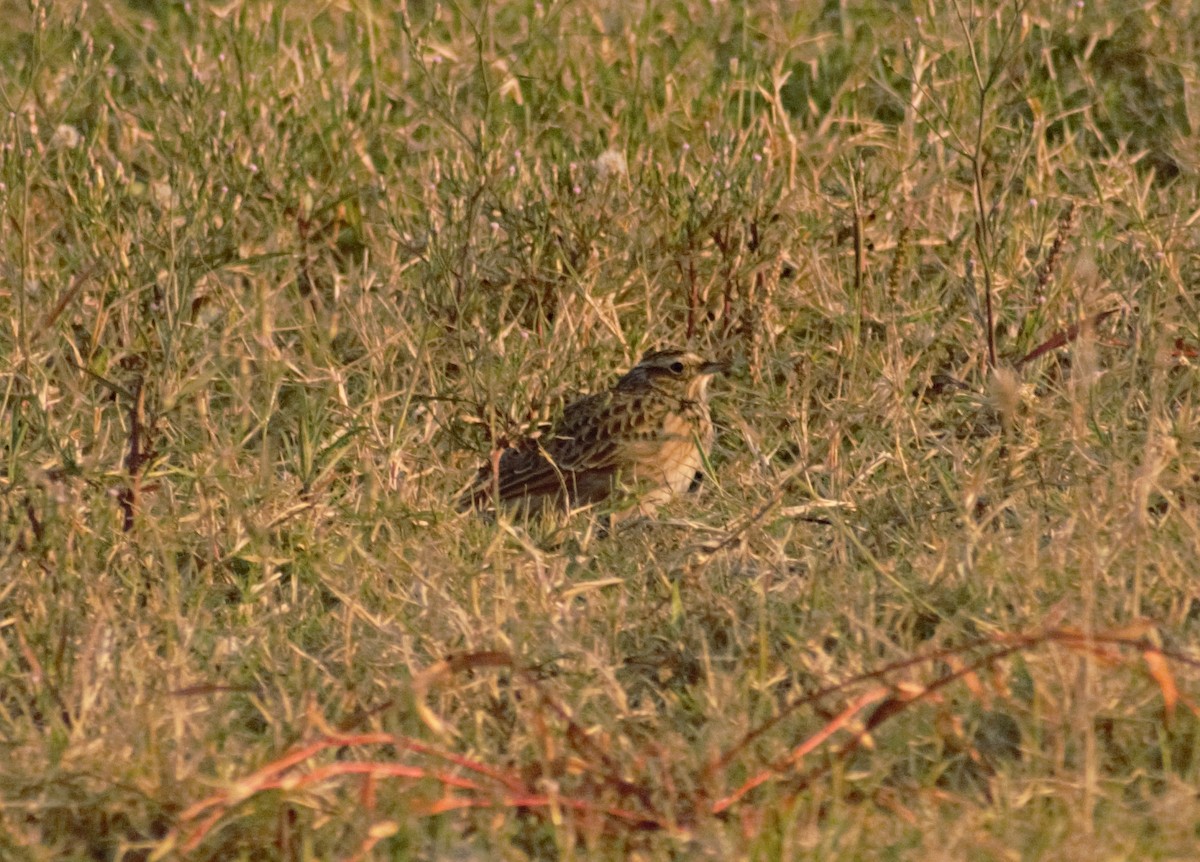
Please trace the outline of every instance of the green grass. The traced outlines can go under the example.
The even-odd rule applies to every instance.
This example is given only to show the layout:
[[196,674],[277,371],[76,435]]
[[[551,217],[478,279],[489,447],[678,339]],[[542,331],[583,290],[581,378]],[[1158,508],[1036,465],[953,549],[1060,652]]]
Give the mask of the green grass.
[[[270,4],[0,4],[0,582],[0,856],[18,859],[1190,859],[1200,834],[1196,562],[1200,555],[1200,414],[1197,391],[1200,176],[1200,17],[1176,18],[1158,4],[800,4],[624,3]],[[713,477],[647,522],[605,538],[593,519],[513,525],[455,512],[453,497],[499,441],[516,439],[580,392],[607,385],[651,346],[685,343],[734,367],[715,387]]]

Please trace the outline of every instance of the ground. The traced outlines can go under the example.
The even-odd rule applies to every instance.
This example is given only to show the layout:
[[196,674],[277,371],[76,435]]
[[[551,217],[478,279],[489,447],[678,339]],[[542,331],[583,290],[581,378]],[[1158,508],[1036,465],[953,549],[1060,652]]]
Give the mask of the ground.
[[[1187,859],[1200,841],[1198,679],[1200,252],[1200,11],[1185,3],[761,2],[233,3],[0,4],[0,213],[0,856],[17,859]],[[606,529],[604,511],[530,520],[457,512],[454,497],[498,447],[535,431],[568,400],[609,385],[647,349],[682,344],[732,365],[712,389],[717,439],[702,483],[649,520]]]

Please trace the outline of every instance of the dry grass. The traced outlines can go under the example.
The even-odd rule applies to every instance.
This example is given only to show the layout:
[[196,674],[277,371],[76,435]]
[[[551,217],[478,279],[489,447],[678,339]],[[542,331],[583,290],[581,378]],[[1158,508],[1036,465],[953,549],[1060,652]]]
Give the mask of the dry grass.
[[[1189,858],[1197,841],[1197,559],[1200,555],[1197,357],[1200,346],[1199,20],[1194,10],[1100,2],[972,5],[936,0],[907,15],[874,4],[718,5],[667,1],[633,9],[622,3],[410,4],[130,4],[83,10],[2,4],[9,26],[0,37],[0,330],[0,856],[29,859],[587,858],[832,859]],[[734,364],[715,388],[713,477],[657,518],[604,539],[594,520],[513,525],[455,513],[451,497],[498,442],[520,435],[580,391],[605,385],[649,346],[686,343]]]

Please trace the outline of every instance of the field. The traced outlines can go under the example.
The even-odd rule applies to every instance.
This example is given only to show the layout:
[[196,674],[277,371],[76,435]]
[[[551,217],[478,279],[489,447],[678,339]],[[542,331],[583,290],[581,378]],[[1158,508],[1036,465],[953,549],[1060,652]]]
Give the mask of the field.
[[[427,859],[1000,860],[1194,859],[1200,839],[1200,6],[1187,2],[617,2],[60,3],[2,1],[0,67],[0,858],[19,860]],[[606,528],[605,510],[533,519],[459,512],[454,498],[496,448],[530,433],[574,396],[608,386],[647,349],[681,344],[732,366],[712,387],[716,441],[705,480],[651,518]]]

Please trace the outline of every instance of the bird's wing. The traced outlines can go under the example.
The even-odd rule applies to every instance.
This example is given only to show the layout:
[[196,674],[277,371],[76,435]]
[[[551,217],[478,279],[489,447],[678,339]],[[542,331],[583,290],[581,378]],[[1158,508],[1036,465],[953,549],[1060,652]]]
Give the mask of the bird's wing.
[[[601,393],[578,400],[569,405],[551,433],[534,440],[528,440],[504,452],[500,459],[497,483],[500,500],[561,494],[565,491],[572,492],[575,480],[579,475],[609,468],[618,447],[604,435],[605,416],[613,410],[612,393]],[[488,470],[487,482],[493,479]]]
[[497,491],[499,500],[506,501],[524,497],[551,496],[567,492],[572,496],[584,483],[604,475],[612,475],[624,467],[641,443],[653,446],[669,406],[660,399],[642,397],[645,393],[612,390],[582,398],[568,406],[550,434],[523,442],[503,452],[498,465],[498,475],[494,476],[490,465],[480,469],[473,496],[476,504],[490,498],[493,490]]
[[500,501],[505,501],[525,497],[552,496],[567,492],[569,496],[575,496],[580,481],[592,480],[601,474],[614,472],[619,466],[620,448],[616,439],[622,430],[622,418],[628,411],[628,397],[623,393],[610,391],[584,397],[568,405],[551,432],[536,439],[524,441],[501,455],[497,477],[487,466],[481,471],[477,495],[487,497],[494,484]]

